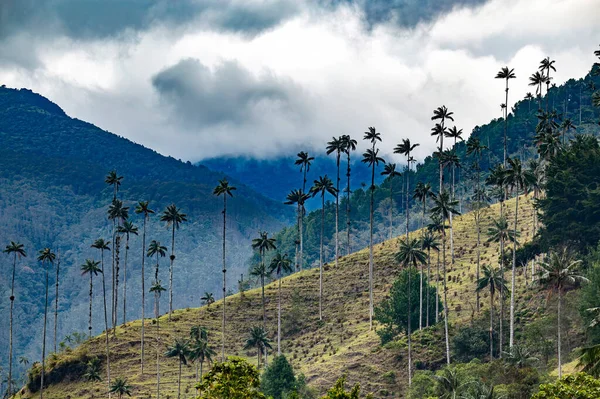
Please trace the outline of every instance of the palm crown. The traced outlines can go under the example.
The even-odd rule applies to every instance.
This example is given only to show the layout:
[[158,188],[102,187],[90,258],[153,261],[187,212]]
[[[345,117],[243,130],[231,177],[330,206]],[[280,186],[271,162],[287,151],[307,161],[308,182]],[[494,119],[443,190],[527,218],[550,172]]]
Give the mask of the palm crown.
[[117,232],[124,234],[128,237],[131,235],[138,235],[138,227],[133,224],[133,222],[126,220],[122,225],[117,227]]
[[45,248],[45,249],[39,251],[38,254],[37,260],[43,262],[43,263],[48,262],[52,264],[53,264],[56,258],[56,255],[49,248]]
[[101,273],[101,269],[99,268],[100,262],[89,259],[86,259],[85,262],[80,268],[82,275],[91,274],[98,275],[98,273]]
[[338,193],[332,182],[330,178],[326,175],[324,176],[320,176],[318,180],[314,180],[313,185],[310,190],[311,195],[314,197],[320,194],[324,198],[325,194],[328,193],[335,196]]
[[363,139],[370,141],[374,146],[376,141],[382,141],[380,132],[377,132],[375,127],[369,127],[367,131],[364,134]]
[[259,232],[259,237],[252,240],[252,248],[259,251],[261,254],[267,251],[276,249],[276,239],[268,237],[268,232],[264,231]]
[[178,209],[175,204],[170,204],[163,212],[160,218],[160,220],[167,223],[167,226],[173,226],[174,229],[179,229],[180,224],[187,221],[186,214],[182,213],[180,209]]
[[128,215],[129,207],[123,206],[122,200],[114,199],[109,207],[108,212],[108,216],[109,220],[115,220],[124,221],[128,219],[129,213]]
[[139,201],[137,205],[136,204],[135,213],[138,214],[144,214],[144,217],[148,217],[151,214],[155,214],[154,210],[150,209],[149,205],[149,201]]
[[156,256],[165,257],[166,255],[167,248],[166,247],[161,245],[161,243],[155,240],[152,240],[148,247],[147,254],[148,257]]
[[497,79],[503,79],[507,80],[516,78],[516,76],[514,73],[514,69],[510,69],[507,67],[502,67],[495,77]]
[[105,240],[101,238],[95,240],[91,247],[94,248],[102,250],[106,250],[110,251],[110,247],[108,242]]
[[310,169],[311,162],[314,160],[314,157],[308,156],[310,155],[306,152],[302,151],[297,154],[297,158],[295,161],[295,165],[299,165],[300,166],[300,170],[301,172],[305,170],[307,173]]
[[219,196],[224,195],[228,195],[233,198],[233,193],[231,193],[237,189],[237,188],[233,186],[230,185],[227,179],[221,179],[223,180],[219,180],[219,184],[214,188],[213,193],[214,195]]
[[3,252],[9,254],[14,254],[20,258],[21,257],[26,257],[26,252],[24,249],[24,245],[22,244],[11,241],[9,245],[7,245]]
[[422,250],[422,246],[420,240],[416,239],[411,239],[407,241],[406,239],[401,239],[399,246],[399,251],[395,254],[395,258],[397,262],[401,264],[405,267],[410,266],[416,267],[420,264],[425,264],[427,259],[426,253]]
[[279,277],[284,273],[291,273],[293,270],[291,264],[292,263],[287,254],[277,253],[273,258],[270,263],[269,268],[271,273],[275,272]]

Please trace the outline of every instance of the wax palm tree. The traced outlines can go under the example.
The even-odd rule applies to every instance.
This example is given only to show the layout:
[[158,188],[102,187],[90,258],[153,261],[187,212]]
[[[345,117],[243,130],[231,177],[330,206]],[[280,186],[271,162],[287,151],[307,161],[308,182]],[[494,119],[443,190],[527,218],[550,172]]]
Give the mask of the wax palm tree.
[[325,195],[328,193],[335,196],[337,193],[335,188],[332,182],[327,175],[323,176],[320,176],[318,180],[314,180],[314,183],[310,190],[311,195],[314,197],[321,194],[322,203],[321,218],[320,249],[319,272],[319,320],[322,320],[322,307],[323,285],[323,263],[324,241],[324,230],[325,208]]
[[266,330],[261,326],[256,326],[251,328],[249,335],[244,346],[244,350],[245,349],[257,348],[257,366],[260,370],[260,362],[261,354],[266,351],[267,348],[271,349],[272,347],[270,343],[271,341],[268,337]]
[[[432,130],[431,136],[436,136],[436,142],[439,142],[438,152],[441,154],[444,151],[443,140],[446,131],[445,124],[446,120],[454,121],[453,112],[450,112],[445,105],[444,105],[437,108],[433,111],[433,115],[430,120],[434,121],[438,120],[440,121]],[[439,166],[439,192],[443,192],[443,164],[440,159]]]
[[[284,204],[289,205],[297,204],[297,219],[299,242],[301,247],[303,247],[303,223],[304,203],[311,197],[307,194],[304,194],[301,189],[297,189],[291,191],[287,196]],[[302,270],[302,261],[296,258],[296,269]]]
[[435,375],[434,377],[438,385],[439,396],[437,397],[440,399],[456,399],[458,394],[463,388],[467,384],[462,379],[459,374],[457,370],[452,368],[446,368],[441,375]]
[[[513,236],[518,237],[518,209],[520,190],[525,190],[525,189],[533,179],[533,177],[528,171],[523,169],[521,161],[517,158],[509,158],[508,161],[509,167],[506,171],[505,178],[506,184],[515,191],[515,210],[514,231]],[[509,347],[512,348],[514,344],[514,322],[515,300],[516,263],[516,252],[517,240],[513,240],[514,245],[513,250],[511,285],[510,314],[510,324]]]
[[86,259],[85,263],[81,267],[80,269],[83,275],[89,274],[90,278],[89,297],[89,324],[88,328],[89,332],[89,338],[91,338],[92,330],[92,309],[93,287],[93,276],[98,274],[102,272],[100,268],[99,269],[100,262],[95,261],[90,259]]
[[509,84],[509,80],[516,78],[514,71],[515,70],[508,67],[502,67],[495,77],[497,79],[505,79],[505,97],[504,120],[504,130],[503,143],[504,153],[503,162],[506,168],[507,156],[507,138],[508,116],[508,102]]
[[[421,238],[421,245],[423,250],[427,252],[427,279],[426,294],[425,292],[426,300],[426,327],[429,327],[430,311],[430,295],[431,273],[431,250],[439,251],[439,242],[435,233],[428,229],[423,232]],[[420,300],[422,304],[423,279],[421,273],[420,291],[421,290],[420,296]],[[422,308],[419,313],[422,314]]]
[[167,348],[165,355],[168,358],[177,357],[179,362],[178,385],[178,399],[182,398],[181,397],[181,385],[182,365],[187,365],[187,360],[189,353],[189,341],[179,339],[175,339],[172,345]]
[[425,221],[426,213],[426,204],[428,198],[433,198],[434,196],[430,183],[418,182],[416,186],[414,191],[413,198],[418,201],[422,204],[422,215],[421,227],[422,229]]
[[121,182],[123,178],[123,176],[118,176],[116,170],[111,170],[105,178],[105,183],[113,187],[113,199],[114,201],[117,197],[118,191],[122,183]]
[[561,320],[562,294],[570,287],[574,287],[589,280],[579,274],[577,270],[582,261],[575,259],[573,254],[566,248],[562,248],[557,251],[551,251],[548,261],[541,264],[541,271],[538,282],[548,291],[548,297],[554,293],[558,294],[557,311],[557,329],[558,373],[559,379],[562,378],[561,337]]
[[57,333],[58,321],[59,292],[59,287],[60,265],[60,250],[57,250],[57,253],[55,267],[56,272],[55,287],[55,294],[54,317],[54,328],[53,343],[54,353],[57,353],[57,345],[58,337]]
[[223,196],[223,227],[222,242],[223,286],[222,290],[223,297],[222,320],[222,361],[225,361],[225,336],[226,314],[226,241],[226,228],[227,206],[227,197],[233,197],[233,193],[237,188],[230,185],[227,179],[222,179],[213,191],[213,195],[219,196]]
[[541,105],[542,85],[546,82],[546,78],[544,74],[539,72],[539,71],[534,72],[529,78],[530,84],[529,82],[529,86],[535,86],[536,88],[536,95],[538,99],[538,109],[541,110]]
[[123,324],[127,323],[126,322],[126,309],[127,287],[127,267],[129,247],[129,240],[131,235],[138,235],[138,227],[134,225],[131,221],[127,220],[123,224],[123,225],[118,227],[118,233],[124,234],[126,238],[125,255],[124,263],[123,280]]
[[390,193],[389,228],[390,228],[389,233],[389,239],[392,239],[393,235],[393,211],[394,207],[393,202],[393,183],[394,177],[397,177],[401,175],[400,173],[396,171],[396,163],[387,163],[384,165],[384,169],[380,174],[384,176],[388,176]]
[[46,342],[46,329],[47,323],[48,301],[49,279],[49,270],[46,266],[47,263],[53,265],[56,259],[56,255],[48,248],[39,251],[38,254],[37,260],[42,263],[42,267],[45,271],[46,280],[45,289],[45,297],[44,318],[43,331],[42,354],[41,376],[40,391],[40,398],[43,399],[45,368]]
[[566,118],[562,123],[560,127],[561,127],[562,131],[562,142],[563,146],[565,145],[566,137],[566,136],[570,130],[575,130],[577,129],[570,118]]
[[141,306],[142,314],[141,318],[142,322],[141,335],[141,371],[143,376],[144,370],[145,335],[145,292],[146,294],[145,285],[145,268],[146,246],[146,227],[150,215],[156,213],[149,206],[149,201],[139,201],[135,209],[135,213],[143,215],[142,244],[141,279]]
[[[307,178],[307,173],[309,172],[312,161],[314,161],[314,157],[309,156],[307,152],[302,151],[297,154],[297,158],[294,164],[300,166],[300,172],[303,174],[302,191],[303,194],[307,194],[306,188]],[[304,268],[303,267],[304,256],[303,255],[303,245],[304,241],[303,238],[303,234],[301,234],[300,241],[300,269]],[[304,206],[302,206],[301,220],[301,224],[303,224],[305,212]]]
[[548,109],[548,105],[549,97],[548,95],[551,81],[552,78],[550,76],[550,70],[555,71],[556,71],[556,69],[554,65],[555,61],[556,60],[551,60],[550,57],[545,57],[540,63],[539,68],[538,66],[539,71],[544,72],[545,70],[545,81],[547,90],[546,93],[546,110]]
[[149,292],[154,294],[154,309],[156,325],[156,337],[157,342],[156,361],[157,392],[157,399],[160,397],[160,363],[159,359],[160,353],[160,330],[159,325],[160,307],[160,299],[162,292],[167,291],[161,284],[160,280],[157,279],[153,281]]
[[131,386],[128,385],[127,380],[120,377],[117,377],[114,382],[111,386],[110,391],[110,393],[116,393],[118,398],[121,399],[124,395],[131,396]]
[[271,261],[270,266],[269,264],[270,273],[276,273],[278,280],[278,324],[277,341],[278,355],[281,355],[281,280],[283,273],[291,273],[293,270],[291,266],[291,261],[288,257],[287,254],[281,255],[281,253],[277,253]]
[[407,238],[400,241],[399,246],[399,250],[395,255],[396,261],[401,264],[404,268],[408,268],[408,290],[407,294],[408,300],[408,326],[407,330],[408,344],[408,382],[410,387],[412,381],[412,354],[411,337],[412,333],[411,326],[411,316],[412,312],[411,301],[411,267],[418,267],[425,264],[427,255],[425,253],[422,249],[420,240]]
[[337,174],[336,181],[336,193],[335,198],[336,202],[335,215],[335,263],[336,267],[338,266],[339,250],[339,195],[340,173],[340,161],[341,155],[344,150],[345,143],[341,136],[337,138],[332,136],[332,141],[327,143],[326,151],[327,155],[335,153],[336,159]]
[[[462,137],[463,131],[462,129],[458,129],[456,128],[458,127],[454,126],[450,128],[444,133],[447,138],[454,139],[454,142],[453,151],[456,151],[456,145],[458,140],[463,141],[465,140]],[[455,171],[457,166],[453,165],[452,170],[452,196],[454,199],[455,195]]]
[[205,293],[203,297],[201,297],[201,299],[202,303],[208,307],[210,307],[211,304],[215,302],[214,296],[212,293],[206,292]]
[[342,138],[343,143],[344,151],[347,156],[347,173],[346,171],[347,183],[346,191],[347,195],[346,207],[347,243],[347,255],[351,254],[351,242],[350,238],[351,228],[351,222],[350,218],[351,208],[351,200],[350,202],[351,194],[350,184],[351,170],[351,152],[356,150],[357,142],[354,138],[353,140],[349,135],[343,135]]
[[112,240],[113,249],[112,253],[113,259],[113,271],[112,278],[113,282],[112,305],[113,310],[112,314],[113,334],[116,334],[117,312],[118,314],[118,293],[120,262],[119,253],[120,255],[120,242],[121,238],[118,231],[122,223],[128,219],[129,215],[129,207],[125,207],[122,201],[118,199],[114,199],[108,209],[108,219],[113,221],[113,242]]
[[409,240],[409,226],[410,218],[409,213],[410,205],[409,207],[410,184],[410,163],[415,159],[411,156],[411,152],[420,144],[416,143],[411,145],[410,139],[403,139],[402,143],[398,144],[394,149],[394,153],[395,153],[407,156],[406,179],[406,239]]
[[[214,350],[210,347],[206,339],[198,338],[200,339],[193,339],[189,346],[189,359],[196,363],[197,367],[196,372],[196,380],[197,382],[202,379],[203,373],[203,364],[205,361],[212,362],[212,358],[216,354]],[[199,366],[199,374],[198,371],[198,364]]]
[[[445,222],[440,215],[431,212],[431,222],[427,226],[427,231],[432,233],[436,235],[436,237],[441,237],[444,233],[448,226],[447,226]],[[439,242],[436,249],[437,255],[436,278],[436,292],[439,293],[440,269],[440,251],[441,253]],[[435,322],[437,324],[439,320],[439,301],[436,301],[435,314],[436,315]]]
[[170,260],[169,279],[169,314],[168,319],[170,322],[173,309],[173,272],[175,256],[175,231],[178,230],[182,223],[187,221],[187,215],[177,208],[175,204],[170,204],[163,212],[160,218],[161,221],[166,222],[167,228],[171,227],[172,241]]
[[263,323],[263,328],[266,329],[266,303],[264,285],[265,287],[265,278],[267,274],[267,269],[265,264],[265,260],[266,252],[276,249],[276,239],[268,237],[268,232],[264,231],[259,232],[259,237],[252,240],[252,248],[260,253],[261,262],[258,268],[254,267],[254,275],[260,278],[262,290]]
[[[457,201],[452,200],[448,192],[445,190],[434,198],[434,206],[431,210],[431,213],[438,215],[442,221],[442,225],[445,225],[446,220],[450,220],[450,230],[452,230],[452,225],[450,215],[453,214],[457,215],[461,214],[454,208],[457,206]],[[444,290],[444,316],[445,330],[446,352],[447,363],[450,364],[450,348],[449,343],[448,320],[447,282],[447,275],[445,251],[446,243],[446,229],[442,227],[442,254]]]
[[156,256],[155,275],[154,280],[158,282],[159,266],[159,261],[160,257],[165,257],[166,255],[167,248],[159,242],[155,240],[152,240],[148,247],[147,253],[147,257],[151,257]]
[[107,380],[108,387],[110,390],[110,361],[109,338],[109,330],[108,315],[106,299],[106,284],[105,280],[104,257],[104,251],[111,251],[107,241],[101,238],[96,240],[95,240],[91,247],[100,250],[101,254],[101,270],[102,278],[103,300],[104,315],[105,327],[105,338],[106,358]]
[[502,292],[505,296],[509,291],[505,283],[501,269],[495,269],[488,265],[483,265],[481,277],[476,280],[476,292],[479,293],[488,288],[490,295],[490,328],[489,332],[490,348],[490,359],[493,359],[494,355],[493,346],[493,315],[494,299],[497,292]]
[[23,244],[12,241],[7,245],[3,252],[9,255],[13,255],[13,262],[11,284],[10,304],[9,341],[9,360],[8,383],[7,393],[9,397],[13,393],[12,388],[12,373],[13,351],[13,318],[14,300],[15,298],[14,293],[16,266],[17,258],[21,259],[22,257],[26,257],[26,252]]

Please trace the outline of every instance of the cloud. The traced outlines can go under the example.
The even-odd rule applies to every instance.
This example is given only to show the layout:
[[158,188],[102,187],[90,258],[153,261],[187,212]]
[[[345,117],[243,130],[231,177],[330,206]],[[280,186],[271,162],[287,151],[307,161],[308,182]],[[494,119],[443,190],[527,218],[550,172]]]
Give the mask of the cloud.
[[[365,7],[385,4],[320,1],[295,2],[289,9],[286,1],[228,0],[218,7],[212,2],[186,1],[189,6],[212,4],[212,8],[193,9],[177,23],[166,23],[167,17],[147,17],[137,30],[127,29],[118,35],[76,37],[63,33],[40,38],[33,30],[13,34],[0,47],[15,50],[27,45],[26,57],[19,62],[0,62],[0,81],[10,86],[28,87],[54,100],[68,113],[164,153],[193,161],[220,155],[244,155],[267,157],[291,153],[300,148],[321,151],[332,135],[350,134],[359,139],[367,126],[376,126],[383,134],[382,153],[393,158],[392,149],[403,137],[422,144],[415,155],[422,160],[435,147],[435,139],[429,136],[431,110],[444,103],[455,113],[457,126],[466,132],[500,115],[499,103],[504,102],[503,82],[493,78],[501,66],[514,67],[518,78],[511,81],[510,102],[518,100],[529,90],[527,77],[536,70],[539,60],[548,55],[557,61],[556,83],[584,75],[592,65],[600,34],[598,0],[493,0],[474,6],[470,2],[440,10],[408,27],[395,20],[398,9],[380,9],[377,19]],[[263,22],[244,17],[240,7],[260,13]],[[169,12],[156,9],[143,15],[165,15]],[[242,27],[254,35],[232,30],[228,25]],[[417,4],[407,0],[401,4]]]

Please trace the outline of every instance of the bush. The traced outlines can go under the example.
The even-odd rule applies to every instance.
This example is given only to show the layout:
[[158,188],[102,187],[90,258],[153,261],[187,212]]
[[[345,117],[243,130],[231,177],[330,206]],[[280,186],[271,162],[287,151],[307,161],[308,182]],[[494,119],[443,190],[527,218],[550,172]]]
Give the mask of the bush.
[[274,399],[281,399],[285,393],[289,393],[296,390],[296,379],[292,367],[284,356],[275,356],[272,362],[263,374],[261,384],[261,389],[266,395],[271,397]]
[[578,374],[569,375],[554,383],[540,385],[539,392],[532,396],[532,399],[559,399],[563,398],[574,399],[595,399],[600,398],[600,380],[596,379],[589,375],[584,373],[576,373]]
[[460,362],[468,362],[476,358],[481,359],[489,355],[489,326],[487,330],[475,325],[471,326],[461,327],[453,338],[454,358]]

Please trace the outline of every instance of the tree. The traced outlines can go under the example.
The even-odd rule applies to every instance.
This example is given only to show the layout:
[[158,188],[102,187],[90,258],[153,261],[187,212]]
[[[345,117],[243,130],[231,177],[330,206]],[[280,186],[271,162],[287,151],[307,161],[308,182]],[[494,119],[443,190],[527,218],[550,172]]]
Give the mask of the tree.
[[7,390],[8,396],[12,395],[12,373],[13,351],[13,318],[14,300],[15,298],[14,293],[16,266],[17,258],[21,259],[22,257],[26,257],[26,252],[23,244],[18,243],[11,241],[9,245],[7,245],[3,252],[9,255],[13,255],[13,262],[11,284],[10,304],[9,327],[9,361],[8,382],[8,386]]
[[575,287],[580,284],[588,281],[588,279],[578,274],[577,269],[582,262],[575,259],[573,254],[565,247],[555,251],[551,251],[549,255],[549,261],[540,263],[541,271],[538,282],[548,291],[548,297],[554,293],[558,294],[557,311],[557,320],[558,372],[559,378],[562,378],[561,347],[561,317],[562,295],[569,287]]
[[159,321],[160,311],[159,309],[161,293],[167,290],[161,285],[161,280],[156,279],[153,282],[149,292],[153,293],[155,298],[154,309],[156,324],[157,338],[156,365],[157,387],[157,399],[160,397],[160,363],[159,359],[160,351],[160,334]]
[[58,319],[59,287],[60,265],[60,253],[61,252],[57,251],[56,263],[55,271],[56,269],[55,290],[55,295],[54,318],[54,328],[53,343],[54,353],[57,353],[57,342],[58,338],[57,333]]
[[506,168],[507,156],[507,138],[508,116],[508,100],[509,84],[509,80],[517,77],[514,73],[514,69],[509,69],[509,67],[502,67],[495,77],[497,79],[505,79],[505,97],[504,120],[504,130],[503,143],[504,152],[503,163]]
[[[465,140],[462,138],[463,130],[461,129],[457,129],[457,127],[453,126],[444,133],[447,138],[454,139],[453,151],[456,151],[456,145],[458,140],[463,141]],[[461,167],[458,165],[453,165],[452,170],[452,189],[451,191],[453,200],[455,197],[455,171],[457,167]]]
[[[446,237],[445,227],[446,220],[451,220],[450,215],[453,214],[459,215],[459,212],[455,208],[457,201],[451,200],[448,192],[444,190],[434,198],[434,206],[431,210],[431,213],[438,215],[440,217],[442,224],[442,259],[444,279],[444,316],[445,330],[446,352],[447,363],[450,364],[450,347],[449,342],[448,319],[447,283],[446,256],[445,257]],[[450,224],[450,229],[452,229],[452,224]]]
[[373,315],[373,229],[374,225],[373,221],[374,207],[374,198],[375,184],[374,179],[376,166],[381,162],[384,162],[384,159],[378,156],[379,151],[376,147],[376,142],[381,140],[381,133],[377,132],[375,127],[369,127],[367,132],[364,133],[363,139],[371,142],[372,148],[367,150],[363,155],[362,162],[368,165],[371,169],[370,203],[369,213],[370,221],[369,261],[369,309],[370,331],[373,327],[372,323]]
[[332,141],[327,143],[326,151],[327,155],[335,153],[336,157],[337,176],[336,179],[336,191],[335,198],[336,202],[335,213],[335,264],[337,269],[338,264],[339,252],[339,195],[340,173],[340,159],[341,155],[344,150],[345,141],[340,137],[336,138],[332,137]]
[[600,397],[600,380],[596,379],[589,375],[584,373],[575,373],[567,376],[553,383],[543,384],[540,387],[539,392],[533,395],[531,399],[563,398],[576,399],[592,399]]
[[322,320],[322,307],[323,285],[323,263],[324,241],[324,230],[325,208],[325,197],[326,193],[333,195],[337,194],[336,190],[332,182],[327,175],[323,176],[320,176],[318,180],[314,180],[313,186],[311,187],[310,192],[313,197],[320,195],[322,200],[321,221],[320,246],[319,278],[319,320]]
[[210,307],[211,304],[215,302],[214,296],[212,293],[206,292],[205,293],[203,297],[201,297],[201,299],[202,303],[208,307]]
[[394,193],[393,188],[393,181],[395,177],[401,176],[401,174],[396,171],[396,163],[385,163],[384,168],[380,175],[386,176],[389,181],[390,198],[389,221],[389,239],[393,239],[393,216],[394,204],[393,197]]
[[570,130],[575,130],[577,129],[570,118],[566,118],[562,123],[560,127],[561,127],[562,131],[562,144],[564,147],[565,143],[566,136]]
[[411,152],[421,144],[411,144],[410,139],[403,139],[402,143],[395,147],[394,152],[403,155],[407,156],[406,179],[406,235],[406,239],[409,240],[409,224],[410,220],[409,213],[410,205],[409,207],[410,183],[410,163],[415,159],[411,156]]
[[[419,181],[416,186],[414,192],[413,198],[417,200],[422,203],[422,213],[421,230],[423,227],[426,211],[426,202],[428,197],[432,197],[433,193],[431,189],[431,185],[429,183],[425,184]],[[423,302],[422,298],[423,290],[423,266],[420,269],[420,298],[419,302],[420,306],[419,331],[422,329],[422,320],[423,310],[422,312]],[[428,266],[430,266],[430,263],[428,259]]]
[[138,227],[134,225],[131,221],[126,220],[123,225],[118,227],[118,232],[125,235],[126,239],[125,254],[124,266],[123,277],[123,324],[127,323],[126,322],[126,309],[127,287],[127,267],[129,247],[129,240],[131,235],[138,235]]
[[536,357],[532,356],[530,352],[524,347],[520,345],[515,344],[507,353],[506,351],[504,357],[506,362],[516,368],[519,369],[527,368],[532,366],[532,364],[538,360]]
[[[307,178],[307,174],[310,169],[311,163],[315,158],[310,156],[307,152],[302,151],[297,154],[297,158],[295,161],[295,165],[300,165],[300,171],[303,175],[303,179],[302,188],[301,194],[307,194],[306,189]],[[302,270],[304,258],[303,253],[303,249],[304,237],[302,227],[300,233],[300,270]],[[302,206],[300,217],[300,225],[303,226],[305,212],[304,203]]]
[[112,251],[113,259],[113,301],[112,305],[113,309],[112,315],[113,335],[116,335],[116,330],[118,307],[119,266],[120,260],[119,256],[120,250],[120,242],[121,238],[118,232],[121,224],[127,220],[129,215],[129,207],[124,207],[122,200],[114,199],[108,210],[108,219],[113,221],[113,253]]
[[[311,197],[307,194],[304,194],[301,189],[292,190],[287,196],[284,204],[289,205],[297,204],[297,217],[298,239],[296,247],[296,251],[298,251],[298,245],[300,245],[301,239],[303,235],[303,223],[304,203]],[[301,264],[299,257],[297,252],[296,255],[296,270],[302,270],[300,266]]]
[[458,395],[462,389],[466,384],[460,376],[457,370],[449,367],[444,369],[440,375],[435,375],[434,377],[437,383],[438,395],[438,399],[456,399]]
[[342,138],[344,150],[347,156],[347,170],[346,174],[347,180],[346,194],[347,192],[346,203],[346,209],[347,241],[347,255],[351,254],[351,242],[350,238],[351,230],[351,222],[350,218],[351,208],[351,200],[350,202],[351,194],[350,181],[351,175],[351,165],[350,161],[351,157],[351,152],[356,150],[357,142],[354,138],[353,140],[349,135],[343,135]]
[[111,170],[105,178],[105,183],[108,185],[113,187],[113,199],[114,201],[117,197],[118,191],[121,185],[121,181],[123,178],[123,176],[118,176],[116,170]]
[[[521,162],[518,158],[509,158],[508,161],[509,167],[506,171],[505,178],[506,184],[515,191],[515,208],[514,231],[513,236],[518,237],[518,209],[520,190],[525,190],[525,189],[533,179],[533,177],[528,171],[523,169]],[[512,348],[514,344],[514,332],[515,298],[516,264],[516,254],[517,240],[513,240],[513,254],[512,265],[511,288],[510,311],[510,323],[509,348]]]
[[150,215],[155,213],[154,210],[150,209],[148,201],[139,201],[135,209],[135,213],[143,215],[142,249],[141,274],[141,307],[142,313],[141,319],[142,323],[141,334],[141,372],[143,376],[144,370],[145,335],[145,292],[146,294],[145,285],[145,268],[146,246],[146,227]]
[[45,271],[46,280],[45,287],[45,296],[44,319],[43,327],[42,350],[41,380],[40,389],[40,399],[43,399],[45,369],[46,341],[46,329],[47,323],[48,301],[49,279],[49,271],[46,265],[48,263],[53,266],[56,256],[48,247],[44,249],[39,251],[38,254],[37,260],[42,263],[42,267]]
[[111,386],[110,391],[112,393],[116,393],[119,399],[121,399],[124,395],[131,396],[131,386],[128,385],[127,380],[120,377],[117,377],[114,382]]
[[266,399],[265,395],[259,391],[260,377],[258,370],[243,359],[236,357],[230,357],[227,362],[217,363],[213,366],[210,372],[205,375],[198,388],[201,392],[199,399]]
[[172,242],[170,259],[169,280],[169,314],[168,319],[170,322],[173,309],[173,272],[175,256],[175,230],[179,230],[180,224],[187,221],[186,214],[182,213],[180,209],[177,208],[175,204],[170,204],[163,212],[160,218],[161,221],[166,222],[167,228],[171,226],[172,238]]
[[278,280],[278,324],[277,341],[278,355],[281,355],[281,279],[283,273],[291,273],[293,270],[291,266],[291,261],[286,254],[282,255],[279,253],[277,253],[270,263],[270,273],[276,273]]
[[196,369],[196,378],[197,382],[202,379],[203,373],[203,365],[205,361],[212,362],[213,355],[215,357],[215,352],[209,345],[206,338],[198,337],[194,337],[189,345],[189,359],[195,363],[200,366],[198,375],[198,366]]
[[99,268],[100,262],[95,261],[90,259],[86,259],[85,263],[80,268],[83,275],[89,274],[90,278],[89,297],[89,324],[88,328],[89,332],[89,338],[91,338],[92,330],[92,309],[93,287],[93,276],[101,273],[101,269]]
[[244,349],[257,348],[257,366],[260,370],[260,362],[261,354],[265,353],[267,348],[272,349],[270,342],[272,341],[268,337],[267,331],[261,326],[256,326],[251,328],[250,332],[245,344]]
[[490,265],[484,265],[482,271],[482,276],[476,280],[476,292],[478,293],[488,288],[490,295],[490,327],[489,331],[490,351],[490,359],[493,359],[494,355],[493,344],[493,334],[494,326],[493,322],[494,304],[494,299],[496,292],[507,294],[509,290],[505,283],[501,270],[492,268]]
[[[395,255],[396,261],[409,270],[408,277],[408,290],[407,294],[408,300],[408,308],[411,309],[411,266],[416,267],[424,265],[426,261],[426,254],[421,248],[421,243],[416,239],[409,240],[408,238],[405,240],[401,240],[399,250]],[[410,386],[412,382],[412,355],[411,336],[412,332],[411,327],[411,318],[409,313],[407,326],[408,348],[408,381]],[[419,316],[419,321],[421,324],[422,314],[422,292],[420,293]],[[421,279],[423,276],[421,271],[421,273]]]
[[158,281],[159,269],[159,261],[160,257],[165,257],[166,255],[167,248],[161,245],[161,243],[155,240],[152,240],[148,247],[147,253],[147,257],[151,257],[156,256],[155,275],[154,281]]
[[[431,278],[431,249],[439,251],[439,242],[437,241],[437,237],[431,230],[425,230],[421,237],[421,246],[424,251],[427,251],[427,280],[428,284],[426,284],[425,289],[426,305],[425,326],[429,328],[430,314],[430,291],[429,293]],[[420,305],[423,301],[422,298],[424,282],[422,270],[420,276],[420,283],[419,287],[420,291]],[[422,317],[422,311],[420,308],[420,324]],[[436,322],[437,320],[437,314],[436,316]]]
[[227,204],[227,196],[233,197],[233,193],[236,189],[236,187],[231,186],[226,179],[222,179],[213,191],[213,195],[219,196],[223,196],[223,230],[222,241],[223,283],[223,301],[222,324],[222,361],[225,361],[225,336],[226,314],[226,226]]
[[[427,225],[427,231],[432,233],[441,237],[447,227],[444,220],[442,220],[441,216],[436,214],[431,213],[431,223]],[[440,268],[440,251],[441,253],[439,242],[436,245],[437,258],[436,277],[436,291],[439,292]],[[437,325],[440,312],[439,311],[439,301],[436,301],[435,316],[435,322]]]
[[[431,135],[436,137],[436,142],[440,142],[439,143],[438,151],[440,155],[444,151],[443,140],[446,130],[445,125],[445,121],[448,120],[454,121],[453,112],[450,112],[444,104],[434,110],[431,119],[433,121],[440,120],[440,123],[436,124],[432,131]],[[440,158],[439,167],[439,193],[443,192],[443,164]]]
[[97,382],[101,381],[100,372],[100,360],[97,358],[93,358],[86,363],[86,371],[83,376],[87,381],[92,382]]
[[268,232],[264,231],[259,232],[259,237],[252,240],[252,248],[260,253],[261,264],[253,269],[253,275],[259,277],[261,282],[262,296],[263,320],[263,328],[266,329],[266,311],[265,286],[265,278],[267,274],[267,270],[265,262],[265,256],[267,251],[274,250],[276,249],[276,239],[268,237]]
[[167,348],[165,355],[168,358],[177,357],[179,365],[178,374],[178,399],[180,399],[181,395],[181,385],[182,365],[187,365],[187,358],[189,354],[189,343],[187,340],[175,339],[172,345]]
[[106,300],[106,284],[105,280],[104,257],[104,251],[111,251],[107,241],[101,238],[96,240],[90,247],[101,250],[101,270],[102,278],[103,300],[104,315],[105,325],[105,337],[106,359],[107,381],[109,391],[110,389],[110,360],[109,337],[109,331],[108,314]]
[[529,78],[530,84],[529,82],[529,86],[535,86],[536,88],[536,95],[538,99],[538,110],[541,110],[541,102],[542,88],[542,84],[546,82],[546,78],[544,74],[539,72],[539,71],[534,72]]
[[550,70],[556,71],[556,68],[554,66],[555,61],[554,60],[550,60],[550,57],[546,57],[541,61],[539,66],[538,68],[541,72],[545,71],[545,81],[547,89],[546,94],[546,110],[548,110],[548,108],[549,96],[548,96],[550,84],[551,83]]
[[[345,376],[338,379],[332,388],[328,390],[326,395],[320,399],[360,399],[360,386],[358,383],[349,391],[345,391],[345,384],[346,378]],[[372,396],[368,394],[367,399],[373,398]]]
[[282,399],[286,397],[286,395],[296,390],[296,380],[292,366],[282,354],[274,357],[273,361],[266,369],[263,374],[261,382],[261,388],[265,395],[274,399]]

